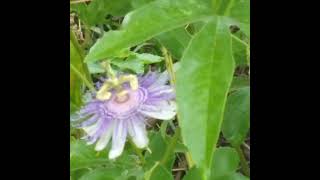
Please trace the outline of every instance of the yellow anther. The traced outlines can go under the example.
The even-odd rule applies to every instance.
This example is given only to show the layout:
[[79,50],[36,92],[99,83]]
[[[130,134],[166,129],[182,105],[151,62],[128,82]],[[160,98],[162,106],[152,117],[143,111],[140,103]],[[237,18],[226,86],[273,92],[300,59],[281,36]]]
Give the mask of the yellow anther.
[[112,94],[108,91],[111,87],[109,83],[108,82],[104,84],[97,93],[96,98],[100,100],[108,100],[111,96]]
[[129,82],[130,86],[132,90],[137,90],[138,88],[138,78],[134,75],[123,75],[125,76],[121,76],[119,79],[119,80],[121,84],[125,82]]
[[96,98],[100,100],[106,100],[110,99],[110,98],[112,94],[110,92],[106,91],[105,92],[97,93],[97,94]]
[[138,78],[134,75],[122,75],[124,76],[120,76],[119,79],[115,77],[108,79],[103,85],[97,93],[96,98],[100,100],[107,100],[111,98],[112,94],[109,90],[114,89],[116,90],[117,94],[117,99],[120,101],[125,101],[127,98],[127,94],[128,92],[122,89],[122,84],[128,81],[132,90],[137,90],[138,88]]
[[108,79],[106,83],[108,83],[109,87],[111,88],[119,85],[119,80],[116,78],[110,78],[112,79]]

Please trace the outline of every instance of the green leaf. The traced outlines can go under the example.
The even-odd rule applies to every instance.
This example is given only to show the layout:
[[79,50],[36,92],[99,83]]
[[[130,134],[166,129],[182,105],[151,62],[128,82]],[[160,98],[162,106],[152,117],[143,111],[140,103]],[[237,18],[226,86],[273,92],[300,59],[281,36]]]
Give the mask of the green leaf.
[[98,63],[88,63],[87,62],[88,68],[91,74],[101,73],[105,73],[105,69]]
[[77,12],[81,20],[87,25],[91,26],[103,24],[107,22],[106,18],[108,14],[110,14],[114,16],[123,16],[127,13],[132,9],[131,2],[130,0],[116,0],[118,1],[110,0],[92,0],[88,5],[84,3],[71,4],[71,10],[72,10]]
[[144,71],[144,65],[146,64],[150,64],[159,62],[163,60],[163,58],[162,57],[146,53],[140,54],[136,53],[132,53],[132,54],[128,56],[128,58],[124,60],[117,58],[114,59],[110,62],[113,64],[117,66],[121,69],[124,70],[129,69],[135,72],[136,73],[143,73]]
[[151,169],[149,171],[145,172],[145,180],[173,180],[173,177],[170,171],[169,171],[162,165],[158,162],[155,162]]
[[154,0],[135,0],[131,2],[132,7],[135,9],[136,9],[145,5],[153,1],[156,1]]
[[228,16],[237,20],[242,23],[246,24],[250,24],[250,0],[231,0],[224,14],[226,16]]
[[117,177],[121,176],[122,170],[123,169],[117,168],[97,168],[82,176],[79,180],[113,180],[117,179]]
[[127,69],[131,70],[136,73],[143,73],[144,71],[144,67],[143,63],[136,59],[130,59],[124,60],[116,58],[118,59],[112,59],[112,64],[116,65],[118,67],[122,70],[129,70]]
[[218,148],[215,153],[213,158],[211,174],[211,179],[215,179],[219,177],[221,177],[232,174],[236,171],[239,165],[240,160],[237,152],[234,148],[226,147],[220,147],[222,148]]
[[[148,152],[146,152],[145,156],[146,164],[144,168],[147,169],[151,169],[155,162],[160,162],[165,154],[168,147],[169,142],[170,143],[169,139],[165,138],[163,138],[160,132],[157,133],[152,135],[150,139],[149,148],[150,148],[152,153]],[[169,170],[171,169],[174,162],[174,154],[173,149],[170,153],[169,151],[169,157],[167,161],[165,162],[164,167],[168,169]]]
[[244,32],[247,36],[250,36],[250,0],[223,0],[225,1],[221,1],[220,8],[221,8],[219,12],[221,14],[224,16],[229,17],[235,20],[235,23],[232,23],[239,26],[240,30]]
[[70,172],[71,180],[77,180],[81,178],[82,176],[90,171],[89,169],[77,169],[79,170],[72,171]]
[[[228,179],[232,177],[238,176],[237,174],[236,176],[236,171],[239,165],[240,160],[237,152],[234,148],[226,147],[223,147],[219,148],[215,151],[214,156],[212,160],[211,174],[209,179],[212,180],[221,180]],[[186,176],[182,179],[187,180],[201,179],[204,175],[200,169],[196,167],[193,167],[192,169],[188,171]]]
[[167,48],[173,56],[174,58],[179,59],[180,59],[191,38],[191,35],[186,31],[184,27],[179,27],[181,28],[174,29],[174,30],[163,33],[155,37],[160,43],[161,44]]
[[245,139],[248,132],[250,123],[249,124],[250,106],[250,87],[244,87],[242,88],[237,90],[229,95],[227,102],[222,129],[223,134],[226,139],[234,146],[237,146],[241,144]]
[[230,88],[230,92],[237,90],[250,85],[250,81],[249,76],[236,76],[234,77],[233,78],[232,83]]
[[139,158],[134,154],[133,150],[127,147],[126,147],[121,156],[117,158],[118,159],[112,161],[108,159],[108,149],[101,151],[98,152],[94,150],[94,145],[87,145],[84,141],[80,140],[76,140],[74,141],[70,141],[70,170],[73,171],[86,168],[93,168],[102,167],[102,165],[105,167],[109,168],[116,167],[123,169],[134,169],[139,167],[138,164],[140,164]]
[[188,152],[188,150],[186,146],[181,142],[177,142],[177,144],[175,148],[175,152],[178,153],[184,153]]
[[201,172],[199,168],[194,167],[188,171],[187,172],[185,176],[184,175],[183,180],[198,180],[203,179],[202,176],[203,178],[203,173]]
[[[70,71],[70,101],[73,106],[72,110],[77,108],[80,107],[81,103],[81,87],[82,83],[81,81],[74,72]],[[75,48],[70,40],[70,61],[74,62],[75,63],[80,61],[81,62],[81,58],[75,49]],[[77,63],[79,67],[79,65],[80,63]]]
[[94,46],[90,50],[86,58],[86,62],[95,61],[105,58],[112,57],[116,53],[126,48],[129,48],[164,32],[169,31],[178,27],[207,17],[211,12],[208,5],[210,2],[207,0],[192,1],[178,0],[174,1],[168,0],[158,0],[148,4],[129,13],[124,18],[121,29],[117,31],[110,31],[104,34],[102,38],[98,40]]
[[76,141],[70,142],[70,169],[71,171],[83,168],[93,167],[99,165],[103,164],[107,164],[109,160],[108,161],[107,151],[102,151],[98,154],[94,149],[93,146],[89,146],[83,141],[78,140]]
[[[88,81],[91,81],[91,79],[86,66],[83,62],[83,55],[80,47],[73,33],[70,30],[70,65],[74,67],[77,71],[78,73],[82,74],[82,76],[87,78]],[[74,71],[70,70],[70,102],[72,106],[71,110],[73,111],[80,107],[82,102],[81,100],[82,98],[81,88],[83,84],[83,83],[80,77]]]
[[232,55],[232,48],[231,37],[228,26],[223,23],[219,17],[208,22],[192,39],[181,60],[181,66],[177,72],[177,100],[179,109],[180,121],[182,132],[182,136],[186,145],[190,151],[192,158],[197,166],[204,169],[204,171],[209,171],[211,165],[211,161],[219,135],[222,122],[226,99],[232,79],[235,64]]
[[163,57],[161,57],[156,55],[145,53],[140,54],[136,53],[134,55],[130,56],[129,55],[129,59],[131,57],[137,59],[145,64],[150,64],[160,62],[163,60]]
[[166,169],[163,165],[159,164],[153,172],[151,176],[150,180],[173,180],[173,177],[171,172]]
[[224,176],[212,179],[213,180],[249,180],[249,178],[239,173],[234,173]]
[[99,0],[94,0],[88,5],[85,3],[83,3],[71,4],[70,7],[72,11],[76,11],[78,15],[78,16],[83,23],[89,26],[93,26],[98,24],[102,24],[106,22],[106,16],[107,14],[104,10],[103,12],[104,6],[103,1]]
[[128,169],[117,167],[108,167],[106,168],[97,168],[83,175],[79,180],[132,180],[130,179],[138,180],[142,180],[143,174],[143,173],[142,169],[138,167],[130,169]]
[[248,64],[247,57],[247,47],[249,47],[245,45],[244,42],[240,42],[241,40],[241,39],[234,36],[235,38],[232,39],[232,44],[233,56],[235,60],[237,66],[242,65],[246,65]]

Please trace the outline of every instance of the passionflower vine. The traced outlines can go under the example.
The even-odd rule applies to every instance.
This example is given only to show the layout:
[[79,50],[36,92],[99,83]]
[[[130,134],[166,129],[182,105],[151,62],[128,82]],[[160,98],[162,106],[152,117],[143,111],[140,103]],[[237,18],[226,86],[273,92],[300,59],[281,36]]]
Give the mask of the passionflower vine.
[[88,134],[84,137],[89,145],[96,143],[95,148],[96,151],[100,151],[104,149],[112,138],[112,144],[111,149],[109,152],[109,159],[113,159],[121,155],[124,148],[127,136],[130,136],[135,145],[139,148],[145,148],[148,144],[148,140],[146,128],[146,121],[151,118],[163,120],[171,120],[176,114],[176,105],[174,101],[175,95],[173,88],[169,85],[167,85],[168,80],[168,76],[166,73],[148,72],[145,76],[141,75],[137,76],[133,75],[122,75],[106,79],[102,82],[98,82],[97,85],[98,91],[93,97],[79,112],[80,117],[86,117],[87,119],[81,123],[79,127],[83,129]]

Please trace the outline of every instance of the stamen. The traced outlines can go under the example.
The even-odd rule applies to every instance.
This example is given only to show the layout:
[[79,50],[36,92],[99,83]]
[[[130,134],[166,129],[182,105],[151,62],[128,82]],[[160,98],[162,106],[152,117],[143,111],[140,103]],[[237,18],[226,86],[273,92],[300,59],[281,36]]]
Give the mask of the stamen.
[[106,91],[98,93],[97,92],[96,98],[100,100],[104,100],[102,101],[106,100],[110,99],[110,98],[112,94],[110,92]]
[[117,93],[116,96],[117,96],[116,100],[119,102],[123,102],[128,100],[128,92],[125,90],[123,90],[122,84],[128,81],[132,90],[137,90],[139,86],[138,85],[138,78],[134,75],[123,75],[118,78],[114,77],[113,77],[107,80],[100,89],[97,93],[96,98],[100,100],[109,100],[112,95],[110,91],[109,93],[109,90],[114,88],[115,89]]
[[122,83],[129,82],[130,86],[132,90],[137,90],[138,88],[138,78],[134,75],[123,75],[125,76],[121,76],[119,79],[119,81],[122,85]]
[[112,94],[108,91],[112,86],[111,87],[109,82],[106,82],[100,89],[97,93],[96,98],[100,100],[108,100],[111,96]]

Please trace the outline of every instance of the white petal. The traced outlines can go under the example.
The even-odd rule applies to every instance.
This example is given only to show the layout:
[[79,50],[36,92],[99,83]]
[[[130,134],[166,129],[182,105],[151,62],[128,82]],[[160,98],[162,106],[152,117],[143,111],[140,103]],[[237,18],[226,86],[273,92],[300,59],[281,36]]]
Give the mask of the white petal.
[[133,121],[135,120],[130,120],[130,124],[128,126],[129,133],[132,138],[133,141],[138,148],[144,148],[146,147],[148,143],[148,139],[145,125],[143,121],[144,120],[139,120]]
[[84,127],[83,126],[83,130],[90,136],[93,136],[96,132],[100,126],[100,123],[98,122],[90,126]]
[[107,145],[109,141],[111,138],[114,127],[114,121],[111,121],[109,126],[101,136],[96,145],[95,148],[96,151],[100,151],[104,149]]
[[174,89],[169,86],[161,86],[154,88],[149,91],[152,96],[157,96],[163,94],[167,94],[174,93]]
[[119,156],[120,156],[123,151],[126,139],[127,131],[126,126],[125,128],[124,120],[115,120],[116,122],[115,128],[113,132],[112,141],[112,147],[109,153],[109,159],[114,159]]
[[164,71],[164,72],[160,74],[157,80],[150,86],[149,85],[149,89],[152,89],[156,87],[164,85],[168,82],[170,77],[169,76],[168,72],[166,71]]
[[163,101],[156,105],[155,106],[156,110],[152,111],[144,110],[140,110],[141,113],[147,116],[157,119],[165,120],[169,120],[173,118],[176,114],[176,103],[173,101]]

